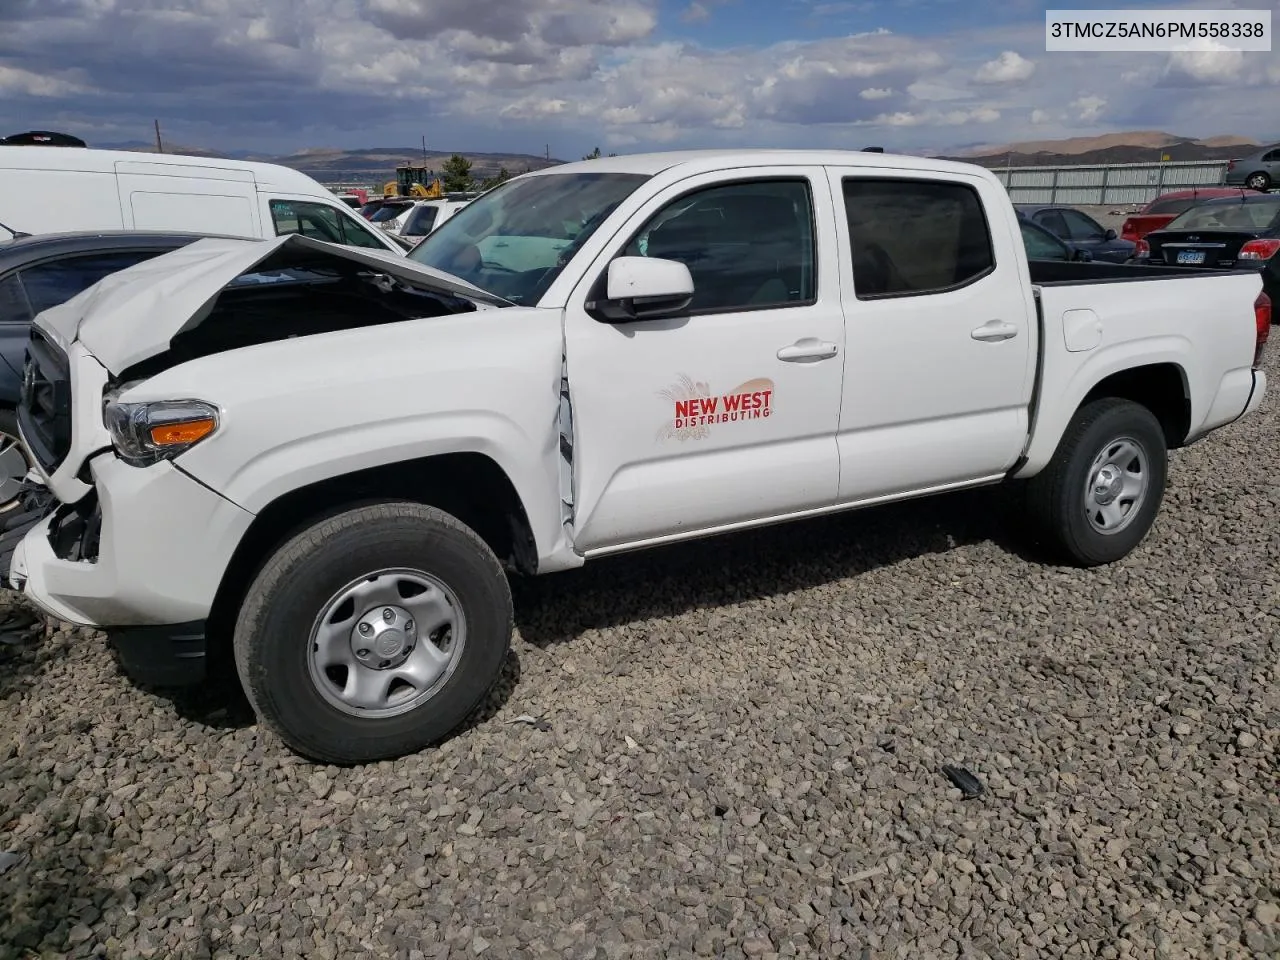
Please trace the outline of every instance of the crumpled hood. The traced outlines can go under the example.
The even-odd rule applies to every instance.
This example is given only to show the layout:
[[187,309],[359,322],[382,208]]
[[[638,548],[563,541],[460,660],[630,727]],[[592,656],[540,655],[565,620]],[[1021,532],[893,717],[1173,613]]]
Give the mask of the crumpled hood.
[[419,287],[489,305],[505,305],[509,302],[448,274],[387,252],[349,248],[292,234],[267,240],[204,239],[110,275],[76,296],[39,314],[34,324],[52,335],[65,349],[77,338],[113,374],[167,350],[174,336],[201,323],[221,290],[245,272],[285,268],[304,258],[314,263],[316,252],[360,263]]

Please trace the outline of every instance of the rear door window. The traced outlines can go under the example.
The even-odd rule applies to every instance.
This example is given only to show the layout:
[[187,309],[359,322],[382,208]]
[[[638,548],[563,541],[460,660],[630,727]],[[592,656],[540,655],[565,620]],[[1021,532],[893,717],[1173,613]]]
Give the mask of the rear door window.
[[1071,234],[1061,211],[1049,210],[1037,214],[1035,218],[1038,223],[1060,238],[1069,239]]
[[852,247],[855,294],[859,299],[939,293],[971,283],[993,271],[995,262],[991,238],[980,197],[970,185],[937,180],[845,178],[842,185]]
[[167,251],[129,251],[68,257],[58,260],[38,264],[18,271],[18,277],[33,315],[67,301],[107,276]]
[[1074,210],[1063,210],[1061,214],[1070,232],[1069,239],[1079,241],[1101,241],[1105,235],[1105,230],[1095,221],[1086,215]]

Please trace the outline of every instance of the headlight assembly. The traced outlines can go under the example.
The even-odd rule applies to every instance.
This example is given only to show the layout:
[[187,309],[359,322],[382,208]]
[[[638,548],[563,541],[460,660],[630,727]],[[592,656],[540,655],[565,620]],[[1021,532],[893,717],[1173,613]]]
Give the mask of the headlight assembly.
[[117,456],[133,466],[146,466],[165,460],[174,458],[217,431],[220,421],[218,408],[200,400],[179,400],[130,403],[110,401],[104,407],[104,423],[110,433]]

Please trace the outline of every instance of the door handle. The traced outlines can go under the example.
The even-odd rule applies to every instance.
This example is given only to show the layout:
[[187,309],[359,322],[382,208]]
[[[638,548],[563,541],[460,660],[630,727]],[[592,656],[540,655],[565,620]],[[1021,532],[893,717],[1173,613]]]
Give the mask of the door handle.
[[795,342],[791,345],[781,348],[777,352],[778,359],[790,362],[814,362],[835,357],[838,351],[837,344],[808,337]]
[[971,332],[971,337],[976,340],[988,342],[999,342],[1015,337],[1019,329],[1013,324],[998,320],[991,320]]

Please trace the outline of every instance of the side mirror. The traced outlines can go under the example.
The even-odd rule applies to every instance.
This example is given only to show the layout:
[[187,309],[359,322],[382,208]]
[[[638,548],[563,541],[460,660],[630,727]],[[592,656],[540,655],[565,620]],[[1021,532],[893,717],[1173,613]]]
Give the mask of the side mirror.
[[607,273],[605,299],[587,305],[601,321],[612,323],[623,323],[667,318],[680,315],[686,311],[694,295],[694,284],[687,266],[680,261],[645,257],[618,257],[610,263]]
[[1074,259],[1079,262],[1091,262],[1093,259],[1092,253],[1088,250],[1082,249],[1077,249],[1075,252]]
[[1117,232],[1113,229],[1109,228],[1105,231],[1104,238],[1105,241],[1112,241],[1117,239]]

